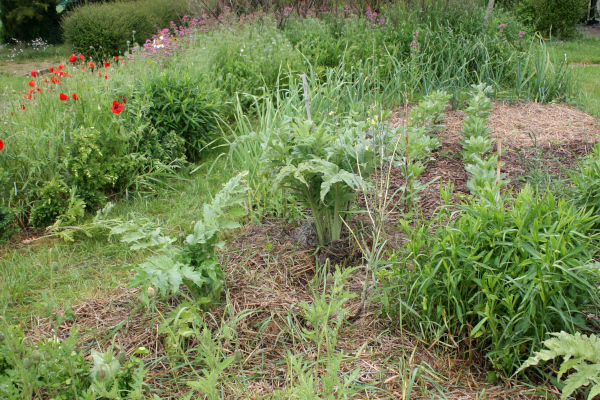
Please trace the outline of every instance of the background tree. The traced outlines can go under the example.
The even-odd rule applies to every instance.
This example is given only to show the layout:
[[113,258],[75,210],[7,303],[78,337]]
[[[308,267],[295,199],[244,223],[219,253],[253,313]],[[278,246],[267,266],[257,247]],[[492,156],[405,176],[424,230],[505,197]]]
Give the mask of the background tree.
[[2,23],[2,41],[7,44],[12,38],[22,41],[30,41],[40,37],[51,43],[57,43],[61,41],[61,32],[59,23],[60,17],[56,10],[57,0],[0,0],[0,20]]

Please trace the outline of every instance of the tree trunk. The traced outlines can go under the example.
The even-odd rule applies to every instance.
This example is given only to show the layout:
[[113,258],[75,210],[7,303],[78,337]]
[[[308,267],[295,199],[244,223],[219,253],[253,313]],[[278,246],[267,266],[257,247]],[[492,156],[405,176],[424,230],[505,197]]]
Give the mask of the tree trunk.
[[489,0],[488,3],[487,9],[484,20],[484,24],[486,27],[489,23],[494,5],[495,0]]

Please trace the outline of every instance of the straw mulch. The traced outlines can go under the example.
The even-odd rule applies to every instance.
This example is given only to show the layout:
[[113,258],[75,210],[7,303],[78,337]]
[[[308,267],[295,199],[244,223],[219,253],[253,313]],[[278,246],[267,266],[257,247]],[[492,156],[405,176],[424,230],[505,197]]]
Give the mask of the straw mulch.
[[[206,320],[214,328],[229,321],[232,314],[247,312],[246,316],[236,322],[237,339],[223,350],[227,353],[239,352],[241,363],[235,365],[232,374],[246,377],[243,390],[232,383],[226,386],[226,398],[260,398],[286,386],[290,381],[286,354],[303,354],[306,360],[315,359],[315,346],[304,341],[299,333],[306,325],[301,312],[301,303],[312,303],[317,254],[313,248],[303,246],[294,234],[297,226],[277,221],[266,221],[261,225],[247,224],[221,254],[227,274],[226,291],[229,308],[217,307]],[[347,252],[350,266],[358,267],[348,282],[348,290],[358,296],[346,302],[347,320],[339,334],[337,350],[349,357],[342,365],[342,372],[348,372],[360,367],[359,380],[378,388],[355,398],[398,399],[403,397],[402,377],[420,365],[434,372],[433,376],[423,371],[423,383],[431,392],[414,391],[411,398],[426,398],[437,393],[436,386],[450,399],[474,399],[485,390],[485,399],[537,399],[530,387],[517,385],[510,381],[487,384],[485,364],[480,358],[467,359],[451,344],[424,344],[381,313],[380,305],[373,300],[359,313],[360,294],[366,277],[355,248]],[[536,160],[551,173],[559,173],[562,167],[571,166],[598,141],[600,127],[592,117],[567,106],[555,105],[494,103],[489,125],[505,147],[503,172],[516,183]],[[74,317],[66,322],[55,332],[47,318],[36,318],[31,321],[31,335],[34,339],[51,336],[66,338],[73,326],[80,326],[82,342],[103,350],[111,343],[116,343],[130,354],[140,345],[150,350],[148,384],[162,393],[162,398],[177,398],[189,388],[182,384],[169,387],[170,368],[161,336],[158,332],[159,314],[167,315],[180,299],[174,299],[154,313],[139,305],[138,290],[121,287],[101,298],[94,298],[72,307]],[[459,111],[449,111],[445,123],[447,129],[440,134],[443,145],[435,154],[421,178],[424,183],[438,178],[440,182],[453,182],[456,195],[468,194],[464,166],[459,158],[458,132],[463,114]],[[440,203],[438,182],[420,194],[421,215],[428,217]],[[404,183],[396,170],[392,177],[392,192]],[[394,229],[390,229],[390,242],[400,246],[402,239]],[[396,113],[390,121],[399,123],[403,116]],[[390,212],[391,216],[401,215],[399,208]],[[549,386],[548,394],[557,395],[557,391]],[[409,369],[399,367],[402,359]]]

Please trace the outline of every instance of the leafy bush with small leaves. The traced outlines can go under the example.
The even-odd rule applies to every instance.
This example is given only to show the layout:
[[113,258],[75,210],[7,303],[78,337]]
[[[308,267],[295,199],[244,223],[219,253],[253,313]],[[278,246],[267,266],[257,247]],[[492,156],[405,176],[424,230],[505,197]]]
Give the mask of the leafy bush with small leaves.
[[4,242],[20,231],[20,228],[17,223],[14,210],[4,207],[0,205],[0,243]]
[[[545,340],[550,332],[564,330],[572,332],[578,327],[585,328],[586,323],[581,311],[587,307],[596,308],[599,304],[595,286],[599,278],[597,264],[591,264],[595,252],[593,245],[595,237],[589,233],[600,217],[562,200],[557,201],[551,193],[539,195],[526,185],[514,199],[503,193],[499,202],[497,191],[487,183],[474,204],[460,206],[460,210],[451,216],[448,208],[442,209],[436,220],[415,228],[404,222],[402,228],[408,234],[407,249],[400,263],[381,275],[387,292],[384,302],[388,311],[401,318],[399,322],[432,339],[446,338],[451,343],[469,342],[468,346],[482,353],[496,369],[509,374]],[[442,189],[442,197],[448,202],[452,193]]]
[[30,221],[33,226],[40,227],[45,227],[54,223],[59,216],[63,214],[68,210],[69,198],[69,190],[66,184],[58,179],[56,178],[46,183],[39,193],[39,200],[36,201],[31,211]]
[[69,12],[62,19],[62,27],[65,40],[74,46],[77,51],[87,55],[91,55],[98,61],[103,61],[127,52],[134,42],[144,43],[148,39],[159,29],[169,26],[169,22],[178,20],[177,12],[169,1],[161,0],[136,0],[138,1],[122,2],[99,3],[80,6]]
[[218,125],[218,119],[223,107],[222,101],[218,92],[210,88],[204,80],[192,75],[176,75],[169,72],[152,79],[143,85],[143,95],[150,101],[150,106],[144,111],[151,125],[156,131],[160,142],[170,142],[169,137],[179,136],[184,139],[187,158],[192,161],[198,160],[203,149],[220,137],[221,132]]
[[588,0],[522,0],[518,7],[517,14],[523,16],[523,19],[544,35],[562,36],[566,38],[573,37],[576,32],[576,27],[579,22],[584,19],[589,11],[590,3]]
[[566,373],[573,369],[577,372],[570,373],[564,382],[564,386],[561,391],[561,400],[565,400],[577,390],[583,387],[590,385],[587,395],[587,400],[591,400],[600,394],[600,338],[594,335],[586,336],[577,331],[574,335],[563,331],[556,333],[551,333],[554,337],[543,342],[543,345],[547,348],[536,352],[534,356],[531,357],[516,371],[519,372],[529,367],[537,365],[543,361],[548,361],[558,357],[563,357],[563,361],[558,372],[557,378],[559,379]]

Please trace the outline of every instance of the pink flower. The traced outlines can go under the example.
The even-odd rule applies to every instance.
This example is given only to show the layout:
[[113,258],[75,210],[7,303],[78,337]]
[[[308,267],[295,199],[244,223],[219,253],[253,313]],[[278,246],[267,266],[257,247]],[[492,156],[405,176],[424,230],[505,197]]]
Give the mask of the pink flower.
[[507,26],[503,23],[499,25],[499,29],[502,29],[506,27]]

